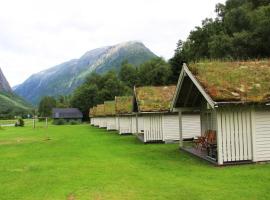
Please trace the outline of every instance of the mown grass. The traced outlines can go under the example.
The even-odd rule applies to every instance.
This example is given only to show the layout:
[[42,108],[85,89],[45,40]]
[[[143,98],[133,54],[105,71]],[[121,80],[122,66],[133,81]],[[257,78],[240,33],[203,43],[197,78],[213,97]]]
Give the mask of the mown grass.
[[[233,199],[270,199],[269,187],[270,181],[270,164],[259,164],[228,167],[215,167],[205,162],[195,158],[183,152],[179,152],[177,144],[142,144],[133,136],[120,136],[115,133],[84,125],[75,126],[51,126],[47,129],[41,126],[36,129],[30,127],[18,128],[13,127],[0,130],[0,150],[1,154],[0,169],[0,178],[1,182],[0,199],[54,200],[61,199],[111,199],[115,200],[128,199]],[[51,139],[46,140],[48,134]]]

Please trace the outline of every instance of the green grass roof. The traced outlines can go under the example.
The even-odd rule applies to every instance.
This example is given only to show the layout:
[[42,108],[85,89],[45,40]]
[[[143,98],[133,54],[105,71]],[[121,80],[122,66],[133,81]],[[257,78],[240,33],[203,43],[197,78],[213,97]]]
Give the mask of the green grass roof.
[[93,117],[94,116],[93,109],[94,108],[90,108],[89,111],[89,117]]
[[115,113],[115,101],[105,101],[104,104],[105,115],[111,116],[109,115],[115,115],[116,111]]
[[120,96],[122,97],[117,97],[115,98],[115,102],[116,114],[130,114],[132,113],[133,103],[133,97],[131,96]]
[[236,101],[250,103],[261,103],[270,101],[270,60],[263,60],[265,61],[241,62],[208,62],[192,64],[188,67],[213,100],[217,102],[227,101]]
[[137,100],[138,108],[140,112],[166,112],[170,110],[170,108],[175,90],[177,86],[148,86],[144,87],[141,87],[135,88],[136,100]]
[[98,116],[105,116],[104,104],[99,104],[98,106],[97,104],[96,111],[95,115]]
[[89,109],[89,117],[93,117],[96,116],[97,106],[95,106]]

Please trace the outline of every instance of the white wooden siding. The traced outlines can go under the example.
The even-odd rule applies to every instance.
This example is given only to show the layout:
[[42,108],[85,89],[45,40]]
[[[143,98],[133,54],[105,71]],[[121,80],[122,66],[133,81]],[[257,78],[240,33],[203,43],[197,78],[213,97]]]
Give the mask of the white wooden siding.
[[119,117],[117,115],[115,118],[116,130],[119,130]]
[[[182,133],[183,139],[189,139],[194,138],[200,136],[201,136],[200,116],[199,114],[198,114],[182,114]],[[178,128],[179,126],[179,121],[178,123]]]
[[99,126],[101,128],[106,128],[107,124],[106,121],[106,117],[100,117],[100,121]]
[[137,132],[137,127],[136,116],[132,116],[132,134],[136,134]]
[[255,141],[253,142],[255,142],[254,147],[255,145],[255,150],[254,155],[255,153],[255,157],[254,161],[269,161],[270,159],[270,111],[255,111],[254,118],[254,122],[255,138],[254,136]]
[[144,116],[138,116],[138,131],[139,133],[143,133],[144,131]]
[[119,116],[119,134],[128,134],[132,133],[132,116]]
[[143,119],[144,119],[144,142],[155,141],[163,141],[163,134],[162,119],[162,115],[158,114],[152,114],[150,115],[145,115]]
[[252,144],[251,137],[252,139],[251,115],[251,111],[246,109],[241,109],[233,108],[229,110],[224,110],[218,111],[218,137],[220,137],[220,143],[221,147],[217,147],[222,149],[222,153],[222,157],[220,162],[230,162],[241,161],[252,160]]
[[99,126],[99,120],[100,122],[99,117],[96,117],[94,121],[94,126]]
[[115,117],[108,117],[106,118],[107,122],[107,130],[116,130],[116,122]]
[[163,140],[179,140],[180,135],[179,130],[180,132],[179,123],[179,116],[177,115],[163,115],[162,119],[163,129]]

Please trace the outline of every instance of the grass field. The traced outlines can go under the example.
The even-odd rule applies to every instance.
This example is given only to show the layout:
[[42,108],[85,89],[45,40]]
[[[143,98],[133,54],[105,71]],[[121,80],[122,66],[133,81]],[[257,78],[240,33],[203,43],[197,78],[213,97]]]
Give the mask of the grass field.
[[[0,129],[0,150],[1,154],[0,169],[0,179],[1,183],[0,194],[0,199],[52,200],[63,199],[73,200],[82,199],[94,199],[99,200],[108,199],[112,200],[133,199],[192,199],[196,200],[209,199],[240,199],[245,200],[270,199],[270,164],[259,164],[228,167],[215,167],[205,162],[195,158],[183,152],[179,152],[177,144],[142,144],[133,136],[120,136],[115,133],[84,125],[75,126],[51,126],[47,129],[41,127],[34,130],[30,127],[18,128],[13,127]],[[47,134],[52,140],[45,140]]]

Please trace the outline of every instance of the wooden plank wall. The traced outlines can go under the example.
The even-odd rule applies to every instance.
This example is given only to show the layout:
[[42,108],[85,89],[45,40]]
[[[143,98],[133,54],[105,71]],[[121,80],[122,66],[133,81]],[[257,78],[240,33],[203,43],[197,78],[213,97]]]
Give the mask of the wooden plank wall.
[[116,122],[115,117],[109,117],[105,118],[107,119],[107,130],[116,130]]
[[137,130],[136,116],[132,116],[132,134],[136,134]]
[[200,116],[199,114],[182,114],[182,133],[183,139],[188,139],[195,138],[199,136],[201,136]]
[[218,111],[218,135],[220,141],[222,152],[222,158],[223,162],[247,161],[252,160],[252,135],[251,110],[246,109],[230,108],[232,109],[222,110]]
[[132,116],[119,116],[119,134],[128,134],[132,133]]
[[138,131],[139,133],[143,133],[144,131],[144,116],[140,116],[142,115],[138,116]]
[[269,161],[270,159],[270,111],[264,110],[266,111],[258,110],[254,112],[254,121],[255,129],[254,127],[255,133],[256,133],[254,138],[255,140],[255,157],[254,161]]
[[145,142],[156,141],[163,141],[163,134],[162,119],[162,115],[160,114],[149,114],[144,116],[144,140]]
[[172,115],[167,114],[169,115],[164,115],[162,116],[163,134],[163,140],[179,140],[180,135],[179,130],[180,132],[179,123],[179,117],[177,113],[176,115],[170,114]]

